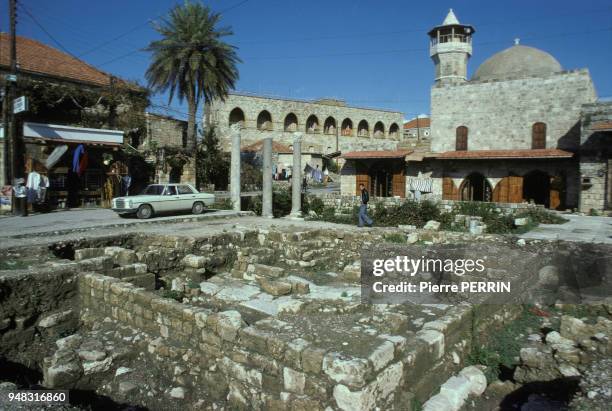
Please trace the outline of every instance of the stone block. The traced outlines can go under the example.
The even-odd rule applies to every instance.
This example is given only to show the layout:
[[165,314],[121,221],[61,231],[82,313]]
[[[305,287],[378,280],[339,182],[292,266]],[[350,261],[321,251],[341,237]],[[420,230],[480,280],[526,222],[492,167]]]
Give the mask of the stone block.
[[284,367],[283,372],[283,380],[284,388],[286,391],[298,394],[303,394],[305,386],[305,374],[287,367]]
[[335,382],[349,386],[356,387],[361,387],[365,385],[367,377],[370,372],[371,371],[367,360],[359,358],[343,356],[337,353],[327,353],[323,360],[322,369],[325,374]]
[[192,268],[199,269],[204,268],[207,262],[208,262],[208,258],[203,256],[198,256],[190,254],[184,257],[182,261],[184,267],[188,268]]
[[277,280],[273,280],[263,277],[259,277],[258,281],[263,291],[264,291],[274,296],[278,296],[290,294],[292,290],[292,284],[288,282],[284,281]]
[[229,341],[235,341],[238,332],[242,327],[246,325],[242,319],[241,314],[237,311],[231,310],[217,313],[210,315],[207,320],[207,324],[212,327],[215,332],[224,340]]
[[75,250],[75,259],[76,261],[80,261],[97,257],[100,257],[105,255],[104,250],[103,248],[85,248],[81,249]]
[[151,273],[147,274],[139,275],[124,278],[124,282],[125,281],[129,282],[135,286],[143,288],[146,290],[151,291],[155,290],[156,279],[155,274]]

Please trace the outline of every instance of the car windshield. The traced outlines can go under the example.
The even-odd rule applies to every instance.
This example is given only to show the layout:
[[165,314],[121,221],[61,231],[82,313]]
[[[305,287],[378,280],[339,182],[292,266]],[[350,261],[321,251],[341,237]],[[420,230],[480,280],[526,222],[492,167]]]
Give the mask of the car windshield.
[[142,194],[147,195],[161,195],[163,191],[164,187],[163,185],[149,185],[142,193]]

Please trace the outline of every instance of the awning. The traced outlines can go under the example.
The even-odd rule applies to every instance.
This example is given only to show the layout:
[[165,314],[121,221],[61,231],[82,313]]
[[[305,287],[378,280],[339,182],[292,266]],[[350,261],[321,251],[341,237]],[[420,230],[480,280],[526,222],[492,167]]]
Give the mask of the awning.
[[330,159],[341,156],[341,151],[336,151],[331,153],[325,154],[324,153],[323,157]]
[[25,122],[23,126],[23,135],[24,139],[40,139],[65,144],[93,144],[119,146],[123,144],[123,131],[117,130],[113,130],[73,127],[70,126]]
[[364,159],[403,159],[414,151],[410,150],[388,150],[386,151],[359,151],[349,152],[343,155],[342,154],[342,158],[349,160]]
[[526,159],[561,158],[571,158],[574,154],[570,152],[558,149],[526,149],[522,150],[485,150],[451,151],[431,155],[433,158],[441,160],[451,159],[454,160],[468,160],[491,159]]
[[591,130],[598,131],[612,131],[612,121],[601,121],[603,122],[598,122],[590,126]]

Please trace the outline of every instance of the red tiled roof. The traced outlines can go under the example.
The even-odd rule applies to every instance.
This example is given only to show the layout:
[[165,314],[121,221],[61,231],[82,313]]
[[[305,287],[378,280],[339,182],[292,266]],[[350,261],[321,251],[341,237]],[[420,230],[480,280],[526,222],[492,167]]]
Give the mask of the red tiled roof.
[[[263,150],[263,144],[264,140],[263,139],[254,143],[241,148],[241,152],[259,152]],[[284,154],[289,153],[293,153],[292,148],[280,143],[273,141],[272,146],[272,151],[275,153],[280,153]]]
[[450,151],[432,155],[432,157],[439,159],[486,159],[537,158],[571,158],[573,153],[558,149],[524,149],[520,150],[489,150],[455,151]]
[[[17,48],[17,59],[19,70],[25,72],[68,80],[76,81],[98,86],[109,86],[111,76],[80,60],[56,49],[32,39],[20,36],[17,36],[16,42]],[[10,66],[10,37],[8,33],[0,33],[0,66],[7,68]],[[133,84],[129,83],[133,87],[137,87]],[[121,83],[123,80],[118,79]]]
[[612,130],[612,121],[607,121],[603,122],[599,122],[591,126],[591,130]]
[[345,159],[363,159],[386,158],[403,158],[413,152],[412,150],[397,150],[393,151],[389,150],[390,151],[358,151],[350,152],[346,153],[341,156]]
[[[423,118],[418,118],[418,124],[419,128],[426,128],[430,127],[430,118],[426,117],[421,117]],[[405,129],[409,129],[416,128],[417,126],[417,120],[416,118],[409,121],[403,125],[404,130]]]

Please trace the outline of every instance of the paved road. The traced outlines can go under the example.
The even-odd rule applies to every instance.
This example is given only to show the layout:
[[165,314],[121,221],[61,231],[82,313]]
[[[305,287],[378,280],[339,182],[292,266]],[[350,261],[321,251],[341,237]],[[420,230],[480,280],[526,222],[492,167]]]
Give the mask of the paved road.
[[59,232],[69,230],[81,230],[106,227],[127,227],[140,225],[153,222],[179,222],[188,218],[208,219],[208,218],[236,216],[237,214],[230,210],[210,210],[199,216],[188,214],[154,217],[148,220],[140,220],[136,218],[120,218],[114,211],[107,209],[74,209],[34,215],[26,217],[6,217],[0,218],[0,232],[3,237],[9,237]]
[[571,215],[562,215],[571,221],[563,224],[541,224],[533,230],[520,236],[526,239],[558,240],[603,243],[612,244],[612,217],[598,217]]

